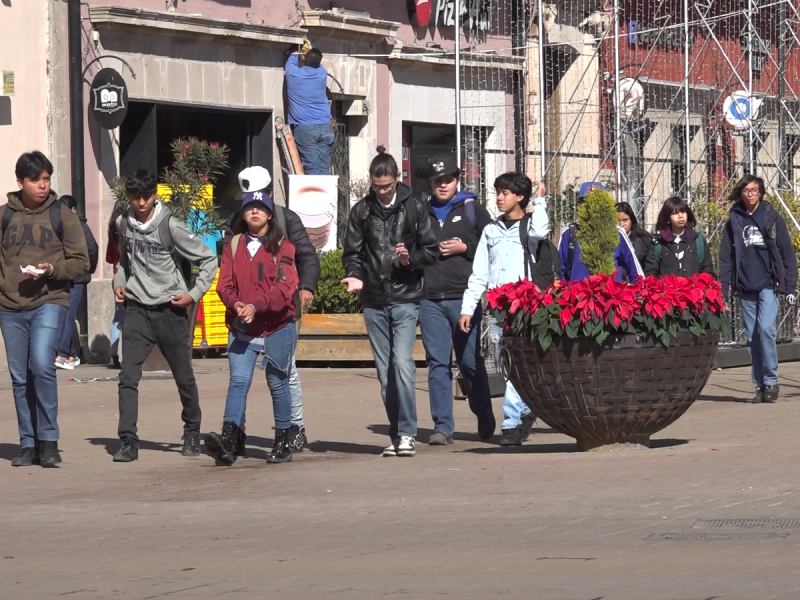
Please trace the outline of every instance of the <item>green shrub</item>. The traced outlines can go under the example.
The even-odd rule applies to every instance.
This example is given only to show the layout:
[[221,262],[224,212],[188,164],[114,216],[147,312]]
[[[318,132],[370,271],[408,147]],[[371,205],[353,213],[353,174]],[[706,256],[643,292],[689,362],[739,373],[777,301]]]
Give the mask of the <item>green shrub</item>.
[[590,274],[613,274],[616,269],[615,265],[614,254],[619,242],[619,233],[617,227],[617,212],[613,197],[606,191],[597,189],[587,194],[584,201],[577,208],[579,226],[577,236],[580,242],[580,255]]
[[347,276],[342,263],[342,250],[338,249],[326,252],[319,252],[321,271],[320,278],[314,300],[306,312],[312,314],[338,314],[361,313],[358,295],[346,292],[346,286],[339,282]]

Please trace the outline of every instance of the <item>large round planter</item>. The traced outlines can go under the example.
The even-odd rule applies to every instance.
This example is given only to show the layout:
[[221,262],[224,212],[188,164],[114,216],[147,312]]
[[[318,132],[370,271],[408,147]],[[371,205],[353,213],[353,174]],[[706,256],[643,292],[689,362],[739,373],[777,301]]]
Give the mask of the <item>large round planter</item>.
[[613,445],[630,444],[649,447],[650,436],[670,425],[688,409],[706,384],[712,369],[719,337],[716,331],[697,337],[688,332],[680,332],[667,349],[657,342],[632,334],[620,335],[599,346],[594,340],[561,338],[545,351],[530,339],[521,337],[506,337],[502,339],[502,361],[509,380],[535,415],[555,430],[576,438],[579,452]]

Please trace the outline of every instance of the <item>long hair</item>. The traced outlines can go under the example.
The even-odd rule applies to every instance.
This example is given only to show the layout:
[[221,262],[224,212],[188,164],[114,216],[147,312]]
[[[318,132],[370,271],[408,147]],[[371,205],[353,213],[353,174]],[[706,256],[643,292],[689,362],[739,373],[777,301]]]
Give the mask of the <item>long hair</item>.
[[[278,254],[283,237],[283,232],[281,228],[274,217],[274,213],[268,209],[266,211],[271,217],[268,222],[268,228],[265,237],[264,246],[265,250],[275,256]],[[239,219],[234,219],[231,226],[233,234],[247,234],[249,230],[245,220],[243,217]]]
[[649,237],[650,234],[640,225],[634,211],[628,202],[622,202],[616,203],[616,211],[624,213],[630,218],[632,226],[631,227],[631,232],[634,236],[643,237]]
[[671,215],[679,212],[685,212],[687,216],[687,227],[695,228],[696,221],[692,211],[685,199],[674,195],[666,200],[659,213],[656,225],[656,230],[659,231],[671,227],[670,218]]
[[747,174],[740,180],[732,191],[729,197],[729,202],[736,204],[742,200],[743,191],[746,186],[753,182],[758,182],[760,192],[760,196],[762,199],[766,192],[765,184],[763,178],[751,174]]

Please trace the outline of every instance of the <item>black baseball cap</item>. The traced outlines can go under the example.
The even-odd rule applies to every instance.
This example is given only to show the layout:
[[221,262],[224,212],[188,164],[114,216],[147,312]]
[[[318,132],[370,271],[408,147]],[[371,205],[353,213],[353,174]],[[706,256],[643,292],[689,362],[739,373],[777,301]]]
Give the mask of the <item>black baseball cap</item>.
[[453,154],[441,154],[433,157],[428,161],[429,167],[429,179],[435,179],[442,176],[451,175],[457,178],[460,176],[461,171]]

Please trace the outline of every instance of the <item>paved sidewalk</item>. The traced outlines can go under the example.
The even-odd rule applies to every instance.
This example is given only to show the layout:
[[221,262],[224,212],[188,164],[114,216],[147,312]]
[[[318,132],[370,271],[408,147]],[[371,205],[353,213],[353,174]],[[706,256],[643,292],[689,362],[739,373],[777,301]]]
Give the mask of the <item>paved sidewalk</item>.
[[[8,467],[17,449],[16,421],[7,381],[3,381],[0,420],[0,598],[138,599],[167,598],[320,598],[369,599],[393,595],[415,598],[578,600],[675,600],[799,598],[800,590],[800,363],[781,365],[784,403],[753,405],[735,401],[752,396],[746,368],[714,373],[702,397],[681,420],[654,437],[654,449],[577,454],[573,440],[541,426],[522,448],[508,449],[478,441],[475,421],[464,402],[456,403],[457,443],[448,447],[420,446],[415,459],[378,457],[388,430],[373,370],[301,370],[311,446],[288,465],[268,465],[264,462],[271,440],[271,409],[263,376],[255,378],[248,415],[249,457],[231,468],[217,468],[209,457],[180,457],[180,406],[172,380],[156,374],[141,382],[140,432],[143,449],[136,464],[113,464],[110,456],[118,447],[116,382],[65,383],[65,377],[112,377],[115,372],[93,366],[59,373],[63,464],[59,470]],[[225,360],[197,360],[205,430],[219,430],[227,382]],[[789,519],[784,526],[719,529],[693,527],[699,519],[766,519]],[[431,433],[424,370],[419,370],[418,401],[422,441]]]

